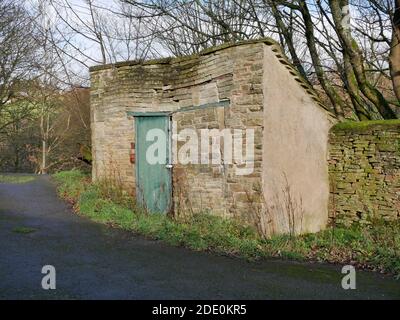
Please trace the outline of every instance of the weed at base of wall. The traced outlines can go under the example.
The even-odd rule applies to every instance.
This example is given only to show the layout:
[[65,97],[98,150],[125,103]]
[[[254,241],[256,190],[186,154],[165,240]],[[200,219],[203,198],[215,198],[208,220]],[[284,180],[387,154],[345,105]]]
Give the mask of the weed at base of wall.
[[58,191],[61,197],[71,202],[78,213],[100,223],[130,231],[177,246],[184,246],[194,250],[203,251],[208,251],[252,259],[275,257],[289,259],[348,264],[375,271],[392,273],[400,277],[400,222],[376,222],[373,227],[369,226],[356,225],[348,228],[331,228],[315,234],[309,234],[298,236],[289,235],[275,236],[270,239],[262,239],[255,230],[231,220],[207,214],[198,214],[186,217],[182,220],[178,221],[161,214],[146,214],[143,210],[133,209],[104,196],[97,184],[92,184],[89,177],[77,171],[69,171],[52,175],[58,184]]

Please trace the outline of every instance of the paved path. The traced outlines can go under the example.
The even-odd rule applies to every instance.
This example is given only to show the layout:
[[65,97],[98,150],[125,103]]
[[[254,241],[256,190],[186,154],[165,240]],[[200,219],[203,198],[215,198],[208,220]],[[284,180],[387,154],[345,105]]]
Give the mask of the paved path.
[[[190,251],[185,249],[172,247],[122,231],[112,229],[77,216],[56,196],[54,186],[48,177],[38,177],[35,181],[24,184],[0,184],[0,299],[212,299],[339,299],[360,298],[365,299],[380,298],[387,299],[400,298],[400,282],[371,272],[357,272],[357,290],[344,291],[341,287],[341,275],[339,266],[307,264],[274,260],[250,263],[243,260]],[[49,292],[41,289],[42,265],[54,265],[57,271],[57,289]],[[21,227],[32,228],[37,231],[30,233],[16,232]]]

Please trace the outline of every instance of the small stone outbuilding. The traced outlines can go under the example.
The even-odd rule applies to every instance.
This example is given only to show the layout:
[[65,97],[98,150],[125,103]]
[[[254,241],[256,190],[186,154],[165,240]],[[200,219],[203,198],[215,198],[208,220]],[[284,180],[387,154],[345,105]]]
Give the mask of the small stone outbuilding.
[[[273,40],[263,39],[211,48],[197,55],[139,62],[135,61],[91,67],[91,117],[94,179],[119,179],[126,189],[136,196],[137,203],[151,211],[173,214],[178,217],[186,214],[207,213],[236,219],[255,226],[263,234],[316,232],[325,227],[328,220],[329,182],[327,157],[329,131],[336,118],[321,104],[312,90],[285,58],[279,46]],[[231,133],[234,141],[239,135],[243,137],[242,150],[232,150],[230,139],[209,138],[209,153],[204,151],[204,141],[197,142],[194,131],[200,139],[206,131]],[[155,145],[165,144],[165,163],[149,163],[146,153]],[[224,161],[231,152],[243,154],[243,161]],[[179,162],[180,153],[184,153],[193,161]],[[165,132],[167,139],[155,138],[154,133]],[[206,160],[217,157],[221,162]],[[154,155],[163,157],[159,149]]]

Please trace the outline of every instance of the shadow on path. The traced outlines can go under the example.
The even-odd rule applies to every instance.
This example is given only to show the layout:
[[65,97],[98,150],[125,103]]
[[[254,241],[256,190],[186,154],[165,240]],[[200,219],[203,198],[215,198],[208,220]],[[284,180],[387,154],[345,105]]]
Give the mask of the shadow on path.
[[[148,240],[130,233],[109,228],[73,214],[66,204],[57,198],[54,185],[48,176],[40,176],[31,182],[19,184],[0,184],[0,299],[7,299],[400,299],[400,282],[388,277],[370,272],[357,271],[357,290],[345,290],[341,289],[341,268],[337,266],[270,260],[250,263],[244,260],[195,252],[181,248],[170,247],[159,242]],[[43,265],[54,265],[57,272],[57,290],[47,291],[41,289],[41,270]]]

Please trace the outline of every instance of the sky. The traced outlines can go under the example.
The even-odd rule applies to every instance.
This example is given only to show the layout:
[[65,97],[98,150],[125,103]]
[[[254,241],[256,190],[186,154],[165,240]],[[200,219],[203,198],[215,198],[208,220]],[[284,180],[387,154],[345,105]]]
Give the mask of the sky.
[[[88,67],[102,63],[102,57],[93,22],[91,17],[87,0],[24,0],[33,8],[37,7],[39,2],[42,1],[46,4],[42,7],[46,14],[46,20],[49,24],[50,28],[55,31],[55,37],[60,41],[59,46],[64,58],[73,74],[82,75],[83,79],[88,79]],[[95,25],[103,27],[95,29],[101,32],[106,49],[106,63],[113,63],[117,61],[131,60],[139,58],[147,58],[157,56],[167,56],[172,54],[164,47],[153,42],[151,47],[156,50],[150,54],[144,54],[148,51],[136,50],[147,45],[146,40],[142,39],[139,41],[134,40],[126,41],[120,39],[131,37],[147,35],[149,29],[142,24],[137,28],[137,20],[131,25],[132,21],[119,15],[113,14],[109,11],[120,12],[120,0],[92,0],[95,12]],[[300,42],[298,48],[300,54],[304,54],[305,61],[307,59],[307,52],[304,45]],[[357,11],[351,10],[353,17]]]

